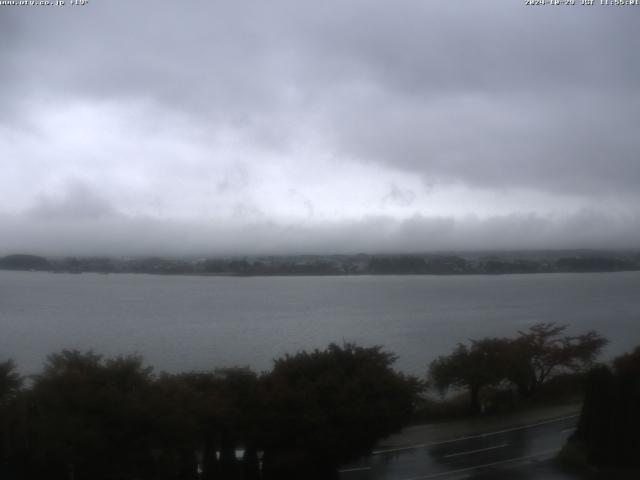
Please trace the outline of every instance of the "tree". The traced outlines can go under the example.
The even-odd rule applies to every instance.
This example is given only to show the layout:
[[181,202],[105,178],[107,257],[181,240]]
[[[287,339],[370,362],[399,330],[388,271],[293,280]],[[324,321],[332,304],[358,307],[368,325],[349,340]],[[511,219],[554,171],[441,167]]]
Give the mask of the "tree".
[[[152,445],[158,467],[153,478],[158,480],[167,479],[189,480],[199,478],[204,480],[223,479],[255,480],[259,474],[258,447],[258,429],[263,412],[258,376],[248,368],[226,368],[205,372],[195,372],[175,374],[163,374],[154,382],[148,406],[154,419],[153,425]],[[244,450],[244,457],[239,461],[236,457],[237,450]]]
[[22,379],[16,370],[16,364],[10,359],[0,363],[0,406],[4,405],[6,401],[7,401],[14,397],[20,389],[22,385]]
[[640,442],[637,435],[640,430],[640,412],[638,408],[640,404],[640,347],[636,347],[634,351],[616,358],[613,363],[613,368],[600,364],[589,371],[585,399],[577,430],[570,442],[583,447],[590,462],[598,466],[622,468],[640,468]]
[[22,386],[22,379],[16,370],[15,364],[11,359],[0,363],[0,478],[5,478],[9,473],[7,467],[10,462],[9,459],[14,456],[17,448],[15,440],[16,426],[16,410],[17,398]]
[[502,338],[487,338],[479,340],[472,340],[470,346],[459,344],[452,354],[439,357],[430,365],[429,376],[432,383],[442,392],[452,386],[468,388],[470,393],[470,409],[473,414],[481,411],[480,398],[481,388],[492,385],[497,385],[506,380],[515,385],[520,395],[525,398],[531,397],[552,377],[563,372],[578,372],[588,368],[597,357],[608,341],[594,331],[590,331],[583,335],[573,336],[562,335],[567,327],[549,323],[537,323],[514,339]]
[[378,347],[364,348],[350,344],[340,345],[330,344],[327,349],[288,355],[275,361],[274,370],[263,378],[265,417],[260,430],[264,433],[261,443],[264,450],[263,465],[265,478],[273,479],[300,478],[313,478],[328,479],[336,477],[338,466],[370,452],[378,440],[403,427],[411,416],[421,384],[417,379],[400,374],[391,368],[396,357]]
[[439,357],[431,363],[429,370],[430,381],[442,392],[453,386],[469,389],[470,397],[470,412],[475,413],[481,413],[480,394],[482,388],[500,383],[506,377],[505,360],[510,344],[509,339],[499,338],[486,338],[481,340],[472,340],[470,346],[459,344],[452,354]]
[[151,369],[143,366],[141,358],[136,356],[120,357],[105,360],[98,354],[66,350],[48,357],[43,373],[36,378],[30,396],[30,401],[34,408],[29,420],[33,431],[32,456],[29,463],[37,469],[30,473],[36,478],[49,478],[90,479],[142,477],[152,462],[150,444],[150,426],[153,420],[148,411],[148,392],[151,379]]
[[[191,434],[193,446],[191,450],[197,449],[202,452],[203,462],[203,478],[234,478],[243,473],[243,479],[249,480],[256,477],[258,469],[257,446],[257,428],[262,411],[260,399],[258,376],[248,368],[225,368],[203,373],[186,373],[172,376],[175,385],[169,389],[176,391],[175,382],[179,382],[183,387],[189,390],[190,399],[179,404],[188,406],[183,413],[196,427]],[[236,460],[236,450],[242,448],[246,454],[241,463]],[[175,402],[171,402],[166,405],[175,412]],[[180,425],[186,423],[181,420]]]
[[208,411],[216,408],[216,404],[210,392],[208,374],[171,374],[163,373],[153,382],[147,407],[154,419],[151,423],[150,447],[154,458],[154,478],[159,480],[192,479],[197,478],[197,462],[195,456],[196,451],[202,444],[206,468],[202,478],[207,479],[212,478],[212,470],[217,469],[217,462],[210,463],[211,458],[215,459],[215,449],[212,457],[210,445],[202,438],[201,430],[210,428]]
[[509,367],[507,377],[517,388],[520,395],[526,398],[531,396],[547,381],[555,375],[561,372],[577,372],[587,369],[599,355],[603,347],[607,344],[607,340],[592,330],[583,335],[573,336],[562,335],[568,326],[542,322],[534,325],[524,332],[520,331],[518,337],[511,341],[510,355],[504,360]]
[[13,254],[0,259],[0,268],[12,270],[47,270],[50,266],[48,260],[45,258],[40,256],[25,254]]
[[419,274],[426,273],[427,269],[427,265],[424,258],[412,256],[398,256],[394,257],[372,257],[369,263],[369,269],[372,273],[381,274]]

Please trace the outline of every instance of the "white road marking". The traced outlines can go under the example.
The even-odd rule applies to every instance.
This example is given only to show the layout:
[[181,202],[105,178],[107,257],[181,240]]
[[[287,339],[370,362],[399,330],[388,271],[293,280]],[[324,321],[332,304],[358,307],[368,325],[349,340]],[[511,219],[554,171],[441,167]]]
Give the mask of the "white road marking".
[[409,450],[425,448],[448,444],[460,441],[486,437],[535,427],[558,422],[577,417],[580,415],[578,414],[574,414],[554,419],[539,422],[532,424],[516,427],[480,434],[460,437],[444,441],[420,444],[408,446],[373,451],[371,455],[378,455],[387,453],[391,453]]
[[560,451],[560,449],[553,449],[526,456],[518,457],[511,459],[493,462],[460,469],[437,473],[424,476],[407,478],[402,480],[424,480],[469,472],[479,469],[500,465],[502,464],[528,460],[556,453]]
[[507,447],[509,445],[506,443],[503,444],[489,447],[478,449],[461,452],[445,455],[444,454],[443,458],[449,458],[472,454],[491,450],[501,448]]
[[561,433],[565,433],[567,432],[576,430],[576,427],[569,427],[571,428],[566,428],[562,430],[561,429]]
[[341,473],[344,473],[360,471],[371,470],[372,467],[368,466],[364,467],[358,467],[346,469],[342,469],[337,472]]

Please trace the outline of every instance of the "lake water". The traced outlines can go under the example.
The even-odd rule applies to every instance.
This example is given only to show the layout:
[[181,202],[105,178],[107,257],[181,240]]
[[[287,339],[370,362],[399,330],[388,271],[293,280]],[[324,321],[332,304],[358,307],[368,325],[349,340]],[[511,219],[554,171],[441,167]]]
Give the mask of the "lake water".
[[331,342],[353,341],[365,346],[381,344],[399,356],[397,367],[409,373],[423,374],[436,355],[449,353],[456,343],[485,336],[510,336],[538,321],[552,321],[569,324],[572,334],[595,329],[612,341],[604,354],[607,358],[640,344],[640,272],[584,274],[547,274],[491,276],[363,276],[335,277],[233,277],[161,276],[126,274],[60,274],[0,271],[0,360],[13,357],[24,374],[38,372],[47,354],[66,348],[91,349],[107,355],[139,353],[158,370],[178,371],[238,365],[247,365],[259,370],[270,368],[272,359],[284,353],[324,346]]

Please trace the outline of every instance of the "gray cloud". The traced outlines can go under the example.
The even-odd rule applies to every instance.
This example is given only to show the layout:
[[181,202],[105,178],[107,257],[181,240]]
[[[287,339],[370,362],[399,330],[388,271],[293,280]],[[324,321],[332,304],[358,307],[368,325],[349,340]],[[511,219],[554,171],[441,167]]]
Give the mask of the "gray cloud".
[[94,189],[77,180],[72,180],[67,183],[66,191],[60,196],[39,195],[36,202],[27,212],[27,217],[31,217],[39,221],[46,221],[67,220],[65,221],[99,219],[112,216],[116,214],[114,209],[107,200],[96,193]]
[[246,167],[242,165],[238,165],[225,175],[223,179],[217,183],[216,187],[217,191],[221,193],[233,192],[247,188],[249,181],[249,175]]
[[[65,232],[86,232],[106,250],[113,244],[135,250],[132,236],[141,221],[155,232],[149,248],[164,235],[166,244],[204,249],[213,231],[204,225],[215,211],[217,244],[210,248],[225,250],[237,244],[254,251],[258,246],[224,240],[242,234],[242,221],[255,241],[269,250],[296,248],[327,250],[410,249],[421,247],[410,238],[430,238],[429,249],[444,245],[525,247],[632,245],[637,239],[640,172],[640,137],[634,133],[640,104],[640,63],[637,57],[637,9],[600,7],[526,8],[521,2],[489,1],[469,3],[404,0],[389,4],[359,0],[316,2],[303,5],[293,0],[265,2],[192,1],[187,4],[141,1],[101,0],[84,7],[47,8],[1,7],[0,82],[0,187],[5,192],[1,208],[16,230],[0,247],[6,249],[38,234],[73,243]],[[479,200],[486,193],[504,192],[504,204],[514,203],[508,214],[503,204],[478,211]],[[456,191],[467,188],[465,195],[430,204],[421,193]],[[522,191],[535,193],[535,206],[515,202]],[[418,178],[424,191],[405,183]],[[292,228],[292,217],[303,222]]]
[[416,194],[410,189],[403,189],[394,184],[390,188],[389,192],[382,199],[382,206],[392,205],[409,206],[413,204],[415,200]]
[[482,219],[471,217],[464,219],[416,216],[405,220],[398,220],[389,216],[368,217],[358,221],[326,222],[311,226],[298,223],[280,224],[255,218],[248,222],[230,221],[197,221],[159,220],[154,218],[117,216],[99,219],[89,218],[48,222],[33,222],[29,217],[0,215],[0,220],[6,228],[0,254],[21,251],[39,252],[50,255],[150,255],[154,254],[207,255],[285,254],[298,253],[389,253],[489,249],[635,248],[640,241],[640,215],[612,216],[596,211],[583,211],[566,217],[544,217],[534,214],[520,214],[495,216]]

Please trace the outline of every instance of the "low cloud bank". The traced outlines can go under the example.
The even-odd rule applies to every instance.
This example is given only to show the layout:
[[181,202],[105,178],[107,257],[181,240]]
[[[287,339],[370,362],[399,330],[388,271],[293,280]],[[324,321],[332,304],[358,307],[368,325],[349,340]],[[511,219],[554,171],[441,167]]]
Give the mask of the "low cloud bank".
[[640,244],[640,214],[614,215],[596,211],[585,210],[562,216],[544,216],[537,214],[517,214],[482,218],[470,216],[461,218],[416,216],[402,220],[387,216],[372,216],[360,219],[336,222],[238,222],[216,219],[192,220],[175,220],[117,215],[83,219],[39,218],[26,214],[0,216],[4,232],[0,241],[0,254],[26,252],[47,255],[228,255],[323,253],[385,253],[422,252],[446,250],[592,248],[597,249],[638,248]]

